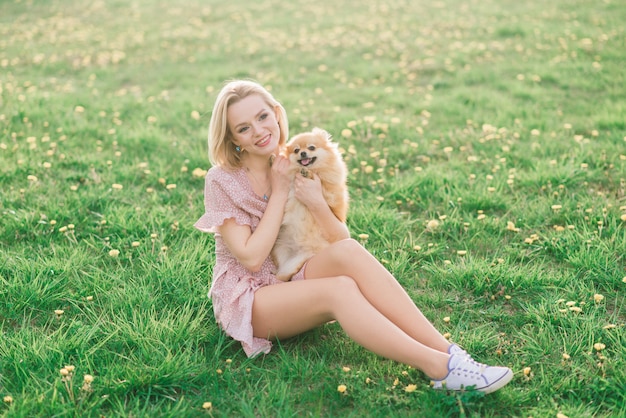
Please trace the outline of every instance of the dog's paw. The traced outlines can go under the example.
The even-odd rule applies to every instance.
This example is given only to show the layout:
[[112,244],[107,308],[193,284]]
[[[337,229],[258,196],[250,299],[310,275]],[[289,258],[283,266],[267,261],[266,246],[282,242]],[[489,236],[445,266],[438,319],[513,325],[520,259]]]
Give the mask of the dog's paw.
[[300,173],[303,177],[308,178],[312,178],[312,177],[311,173],[304,167],[300,169]]

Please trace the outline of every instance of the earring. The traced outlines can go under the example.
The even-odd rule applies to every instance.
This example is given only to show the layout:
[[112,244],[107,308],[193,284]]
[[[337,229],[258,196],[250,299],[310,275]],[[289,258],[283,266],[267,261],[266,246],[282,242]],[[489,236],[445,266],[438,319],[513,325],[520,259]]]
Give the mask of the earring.
[[241,147],[240,146],[236,146],[235,148],[236,152],[240,152],[241,151]]

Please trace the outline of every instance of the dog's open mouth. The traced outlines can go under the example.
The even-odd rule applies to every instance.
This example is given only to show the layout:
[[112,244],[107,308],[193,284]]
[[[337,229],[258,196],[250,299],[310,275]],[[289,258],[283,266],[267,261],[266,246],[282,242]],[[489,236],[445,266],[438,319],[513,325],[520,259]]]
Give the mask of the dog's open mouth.
[[306,167],[313,164],[316,161],[317,157],[313,157],[311,158],[305,158],[298,160],[298,163],[301,165]]

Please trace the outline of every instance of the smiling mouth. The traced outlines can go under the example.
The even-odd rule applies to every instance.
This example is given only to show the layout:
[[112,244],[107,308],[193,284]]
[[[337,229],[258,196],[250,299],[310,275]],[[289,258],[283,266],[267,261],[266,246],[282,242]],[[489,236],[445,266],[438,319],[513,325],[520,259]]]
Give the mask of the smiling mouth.
[[307,166],[311,165],[316,161],[317,157],[313,157],[311,158],[304,158],[298,161],[299,164],[306,167]]
[[258,146],[264,145],[268,143],[270,139],[270,136],[268,135],[256,143],[255,145]]

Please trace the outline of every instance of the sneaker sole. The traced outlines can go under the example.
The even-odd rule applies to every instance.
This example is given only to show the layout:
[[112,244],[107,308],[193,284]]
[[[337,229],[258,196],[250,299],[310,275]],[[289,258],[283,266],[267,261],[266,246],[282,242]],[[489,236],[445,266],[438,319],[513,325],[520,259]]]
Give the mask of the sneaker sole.
[[511,381],[513,377],[513,373],[509,368],[508,372],[503,375],[499,380],[495,381],[488,386],[478,389],[486,394],[494,392],[503,387]]

